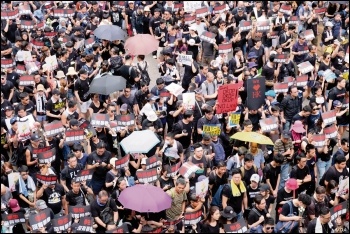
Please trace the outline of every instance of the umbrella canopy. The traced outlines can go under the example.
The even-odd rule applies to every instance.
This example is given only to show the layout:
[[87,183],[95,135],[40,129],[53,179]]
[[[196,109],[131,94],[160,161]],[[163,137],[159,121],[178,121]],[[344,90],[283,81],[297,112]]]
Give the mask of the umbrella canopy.
[[274,144],[270,138],[258,133],[254,132],[237,132],[239,133],[235,133],[231,138],[247,142],[252,142],[260,144],[270,145],[274,145]]
[[120,143],[126,153],[148,153],[154,146],[160,142],[160,141],[155,134],[155,133],[150,130],[144,130],[142,131],[135,131],[127,137],[123,139]]
[[172,200],[170,196],[160,188],[147,184],[138,184],[127,188],[122,192],[118,198],[120,202],[125,208],[145,213],[148,212],[158,212],[162,211],[171,207]]
[[159,41],[149,34],[138,34],[134,36],[127,39],[125,43],[125,48],[130,54],[137,55],[147,55],[157,50],[159,45]]
[[94,36],[100,39],[104,39],[109,41],[120,40],[125,40],[127,36],[123,29],[117,26],[113,25],[100,25],[102,26],[98,26],[94,31]]
[[119,90],[123,90],[126,86],[126,79],[120,76],[115,76],[107,74],[102,76],[94,78],[90,86],[89,93],[95,93],[99,94],[108,95]]

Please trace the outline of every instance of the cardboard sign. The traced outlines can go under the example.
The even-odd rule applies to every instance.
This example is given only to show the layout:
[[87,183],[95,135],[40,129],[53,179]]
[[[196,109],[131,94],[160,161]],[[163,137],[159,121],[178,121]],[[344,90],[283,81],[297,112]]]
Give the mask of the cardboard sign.
[[172,177],[176,176],[176,175],[178,172],[182,164],[181,161],[176,164],[171,166],[168,171],[167,175],[168,177]]
[[31,214],[29,217],[29,223],[32,229],[33,230],[37,230],[41,228],[46,226],[51,220],[50,216],[50,212],[47,208],[39,213],[35,214]]
[[338,216],[340,216],[347,213],[348,211],[349,213],[348,206],[348,201],[345,201],[335,206],[333,206],[330,210],[331,215],[332,213],[331,220],[332,222],[336,220]]
[[57,180],[57,175],[43,175],[39,173],[37,173],[36,176],[37,181],[38,181],[44,185],[52,185],[56,184]]
[[287,59],[289,58],[289,54],[284,53],[282,54],[276,54],[274,60],[274,62],[279,63],[286,63]]
[[337,136],[338,132],[335,124],[332,125],[328,127],[325,127],[323,133],[324,131],[324,135],[325,134],[327,139],[335,138]]
[[257,31],[260,32],[268,32],[270,29],[270,21],[268,20],[259,20],[261,21],[257,21]]
[[5,213],[1,215],[2,217],[3,225],[7,227],[9,226],[13,226],[18,223],[25,223],[25,218],[23,213],[21,212],[17,213],[15,213],[7,214]]
[[72,216],[72,218],[78,218],[87,217],[91,215],[91,210],[90,205],[86,206],[78,205],[76,206],[69,206],[69,212]]
[[36,63],[34,62],[26,62],[25,64],[26,70],[29,75],[34,73],[35,72],[39,70],[39,69]]
[[24,141],[25,140],[30,139],[31,135],[30,124],[28,118],[26,121],[22,121],[18,122],[20,121],[17,122],[18,128],[18,138],[20,141]]
[[83,217],[81,218],[80,218],[79,222],[79,226],[77,227],[77,231],[89,232],[90,233],[92,232],[93,218],[91,217]]
[[314,9],[314,12],[317,14],[321,15],[325,13],[327,9],[328,8],[324,7],[322,8],[318,8]]
[[183,100],[183,104],[185,108],[185,109],[189,110],[193,110],[195,106],[195,93],[191,92],[192,93],[183,93],[182,96]]
[[186,14],[184,17],[185,24],[190,25],[194,23],[196,18],[196,16],[194,15]]
[[58,65],[56,55],[51,55],[53,56],[50,56],[46,58],[45,57],[45,62],[48,66],[47,69],[48,67],[48,71],[53,71],[57,69],[58,67]]
[[186,162],[183,164],[182,165],[179,170],[179,174],[186,178],[190,178],[197,170],[200,170],[200,168],[196,165],[191,162]]
[[158,168],[153,168],[148,170],[142,171],[136,171],[136,174],[138,179],[140,183],[151,183],[155,182],[158,178]]
[[20,5],[18,8],[20,16],[21,15],[23,15],[32,14],[29,3],[28,5],[22,5],[24,4]]
[[56,36],[57,34],[57,32],[44,32],[44,36],[50,38],[52,38]]
[[197,9],[201,8],[202,6],[202,1],[184,1],[183,4],[184,10],[185,12],[189,12],[189,13],[193,12]]
[[209,43],[214,44],[216,40],[215,39],[215,34],[212,33],[207,31],[204,31],[200,37],[201,40]]
[[65,128],[63,126],[61,121],[54,121],[50,123],[44,125],[44,128],[46,136],[50,137],[64,132],[65,130]]
[[288,91],[288,83],[275,83],[274,86],[274,91],[277,93],[287,93]]
[[305,39],[310,41],[314,39],[315,37],[314,33],[312,29],[308,29],[310,30],[305,30],[304,33]]
[[253,26],[252,25],[252,21],[241,20],[239,24],[239,28],[240,28],[242,32],[250,31],[251,30]]
[[289,19],[289,20],[288,24],[292,25],[296,25],[299,24],[299,17],[297,16],[291,16]]
[[125,129],[125,126],[119,126],[117,122],[118,121],[110,121],[110,127],[116,131],[117,132],[123,130],[121,129]]
[[223,113],[227,113],[233,111],[235,111],[237,107],[237,100],[238,96],[239,86],[238,84],[229,84],[227,85],[223,85],[219,87],[218,92],[218,97],[216,105],[216,113],[218,114]]
[[52,162],[55,161],[56,157],[56,149],[54,148],[51,149],[45,152],[42,152],[37,155],[39,164],[47,164]]
[[292,7],[291,5],[283,4],[282,5],[279,10],[281,12],[287,15],[291,15],[292,11]]
[[203,125],[203,134],[207,134],[211,136],[216,136],[220,135],[221,131],[221,125],[219,124],[215,125],[217,124],[209,125],[209,124],[207,125]]
[[10,58],[11,59],[1,59],[1,68],[9,68],[14,66],[15,65],[15,61],[14,60]]
[[115,167],[116,169],[123,168],[127,166],[128,166],[130,158],[130,155],[128,154],[126,155],[120,159],[116,161],[115,162]]
[[18,172],[13,172],[9,174],[8,173],[8,178],[9,188],[11,192],[15,192],[16,190],[16,185],[19,179],[20,175],[20,173]]
[[[299,71],[303,74],[309,73],[310,72],[314,70],[314,66],[308,61],[301,63],[298,65],[297,65],[299,69]],[[308,54],[308,51],[307,52]]]
[[40,49],[46,44],[42,41],[41,41],[33,39],[31,42],[33,46],[37,49]]
[[171,84],[165,87],[165,89],[166,89],[172,94],[176,96],[178,96],[185,90],[182,88],[183,87],[179,85],[174,83],[171,83]]
[[29,29],[27,30],[33,29],[36,24],[34,21],[30,20],[21,20],[21,24],[24,29]]
[[20,75],[21,75],[25,74],[26,70],[26,69],[25,65],[19,64],[16,66],[16,72]]
[[161,165],[162,163],[161,164],[162,159],[156,155],[153,156],[146,159],[146,168],[147,170]]
[[65,134],[66,136],[66,142],[69,143],[78,142],[84,140],[84,130],[80,129],[78,130],[67,130]]
[[226,44],[221,44],[217,47],[219,47],[219,53],[228,53],[232,51],[232,43],[224,43]]
[[327,82],[331,82],[332,81],[337,77],[336,75],[332,70],[328,69],[325,71],[324,70],[323,76]]
[[247,106],[249,110],[258,110],[265,102],[265,91],[266,87],[265,82],[265,77],[258,77],[256,78],[248,79],[247,82]]
[[210,14],[208,7],[204,6],[206,7],[200,8],[195,10],[196,17],[199,18],[203,18]]
[[227,4],[222,4],[224,5],[216,6],[214,8],[214,12],[212,13],[217,14],[218,13],[219,14],[223,13],[227,10],[226,5]]
[[177,60],[178,62],[183,64],[186,65],[191,66],[192,64],[192,55],[189,55],[179,54],[177,58]]
[[294,84],[294,82],[295,78],[290,76],[286,77],[284,77],[284,82],[287,82],[288,84],[288,86],[293,86]]
[[72,220],[72,215],[70,214],[56,218],[52,220],[53,227],[55,232],[64,231],[65,231],[71,226]]
[[343,195],[347,195],[345,194],[349,193],[349,180],[347,176],[346,178],[344,178],[340,179],[340,180],[338,188],[338,193],[340,196]]
[[8,20],[6,19],[12,20],[18,18],[19,13],[19,9],[15,9],[17,10],[10,11],[6,11],[1,13],[1,19]]
[[209,186],[209,178],[207,178],[203,180],[199,182],[198,182],[195,184],[196,194],[197,197],[204,198],[207,194]]
[[184,6],[184,4],[182,3],[174,3],[174,6],[173,11],[176,12],[181,8],[185,7]]
[[225,233],[246,233],[248,230],[247,225],[243,217],[236,222],[232,224],[224,224],[224,229]]
[[279,129],[278,128],[278,121],[276,117],[275,116],[271,116],[271,117],[263,119],[260,119],[259,121],[261,128],[262,131],[265,132],[269,132],[275,130]]
[[230,127],[234,127],[238,125],[239,125],[241,114],[242,113],[235,112],[233,113],[231,113],[229,117],[229,125]]
[[300,75],[302,76],[297,76],[296,79],[296,83],[297,87],[305,87],[307,85],[308,81],[308,75]]
[[313,141],[315,142],[314,144],[316,148],[323,148],[325,144],[326,137],[325,134],[316,134],[318,135],[313,135]]
[[197,210],[199,211],[191,212],[186,212],[184,215],[184,225],[189,225],[196,224],[200,221],[201,221],[202,210]]
[[93,171],[95,170],[91,169],[87,169],[83,170],[80,170],[74,178],[77,182],[81,182],[86,181],[92,179]]
[[53,147],[51,146],[44,146],[46,147],[38,148],[33,148],[32,150],[32,154],[33,158],[34,158],[36,159],[39,153],[42,153],[47,151],[51,149]]
[[21,77],[20,75],[19,84],[19,85],[26,86],[31,86],[35,85],[34,76],[30,75],[22,75]]
[[90,122],[92,126],[97,127],[102,127],[102,128],[106,126],[107,124],[108,126],[109,120],[109,116],[107,114],[93,113],[92,115],[91,122]]
[[135,118],[134,114],[130,114],[126,115],[117,115],[117,122],[118,126],[130,126],[135,124]]
[[337,123],[336,122],[336,112],[333,110],[330,111],[322,113],[322,119],[325,125],[325,126],[333,124]]
[[121,9],[125,9],[125,1],[119,1],[115,2],[117,3],[117,8]]

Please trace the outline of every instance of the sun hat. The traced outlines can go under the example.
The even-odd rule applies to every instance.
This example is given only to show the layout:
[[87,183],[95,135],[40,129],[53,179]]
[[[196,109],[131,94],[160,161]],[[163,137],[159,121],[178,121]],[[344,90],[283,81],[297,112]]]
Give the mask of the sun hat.
[[297,133],[303,133],[307,130],[305,130],[303,124],[300,120],[296,120],[298,121],[294,121],[296,122],[292,125],[291,130],[293,130]]
[[66,75],[76,75],[79,73],[76,72],[74,67],[70,67],[69,66],[68,71]]
[[45,89],[43,85],[41,84],[40,83],[37,87],[37,91],[44,91]]
[[65,76],[63,72],[64,71],[58,71],[56,77],[56,78],[61,79],[59,78],[64,78]]
[[147,115],[147,120],[151,122],[153,122],[157,120],[158,118],[155,112],[151,113],[149,113],[148,117]]
[[292,178],[288,179],[285,185],[288,189],[293,190],[295,190],[299,188],[298,184],[296,179]]

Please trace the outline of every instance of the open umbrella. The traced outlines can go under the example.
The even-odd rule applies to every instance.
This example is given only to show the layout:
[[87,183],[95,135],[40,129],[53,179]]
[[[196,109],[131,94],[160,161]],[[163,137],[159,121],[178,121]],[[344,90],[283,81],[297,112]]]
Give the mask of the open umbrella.
[[159,45],[159,41],[153,36],[149,34],[138,34],[134,36],[127,39],[125,43],[125,48],[130,54],[137,55],[147,55],[157,50]]
[[247,142],[252,142],[260,144],[270,145],[274,145],[274,144],[270,138],[261,134],[254,132],[237,132],[239,133],[235,133],[231,138]]
[[127,188],[122,192],[118,198],[119,202],[124,206],[122,207],[129,209],[144,213],[151,212],[158,212],[162,211],[171,207],[172,200],[171,197],[160,188],[147,184],[138,184]]
[[113,25],[101,25],[94,30],[94,36],[100,39],[104,39],[109,41],[120,40],[125,40],[127,36],[123,29],[117,26]]
[[95,93],[99,94],[108,95],[119,90],[123,90],[126,86],[126,79],[120,76],[115,76],[107,74],[102,76],[94,78],[90,86],[89,93]]
[[148,153],[154,146],[160,142],[160,141],[155,134],[155,133],[150,130],[144,130],[142,131],[135,131],[120,142],[120,144],[123,148],[126,153]]

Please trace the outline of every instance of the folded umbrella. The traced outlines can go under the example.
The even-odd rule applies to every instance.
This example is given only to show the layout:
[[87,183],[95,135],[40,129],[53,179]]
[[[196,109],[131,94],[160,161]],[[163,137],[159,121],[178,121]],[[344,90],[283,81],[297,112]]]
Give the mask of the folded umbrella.
[[127,36],[124,30],[121,28],[117,26],[113,25],[100,25],[102,26],[98,26],[94,31],[94,36],[100,39],[109,40],[107,41],[121,40],[125,40]]
[[252,142],[260,144],[270,145],[274,145],[274,144],[270,138],[264,135],[254,132],[240,132],[236,133],[230,138],[235,139],[247,142]]
[[170,196],[160,188],[149,184],[138,184],[127,188],[122,192],[118,198],[119,202],[124,206],[122,207],[129,209],[144,213],[149,212],[158,212],[162,211],[171,207],[172,200]]
[[125,43],[125,48],[130,54],[135,55],[147,55],[157,50],[159,45],[159,41],[153,36],[149,34],[138,34],[134,36],[127,39]]
[[160,142],[160,141],[152,130],[144,130],[142,131],[135,131],[120,142],[120,144],[123,148],[126,153],[148,153],[154,146]]
[[120,76],[115,76],[107,74],[102,76],[94,78],[90,86],[89,93],[95,93],[99,94],[108,95],[112,93],[117,91],[122,90],[126,87],[126,79]]

